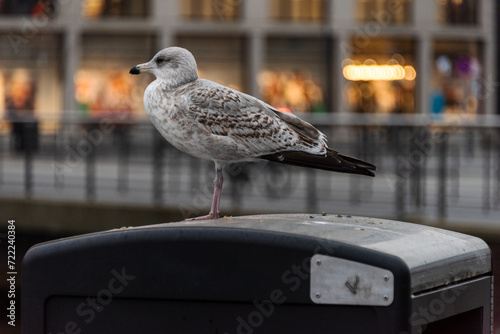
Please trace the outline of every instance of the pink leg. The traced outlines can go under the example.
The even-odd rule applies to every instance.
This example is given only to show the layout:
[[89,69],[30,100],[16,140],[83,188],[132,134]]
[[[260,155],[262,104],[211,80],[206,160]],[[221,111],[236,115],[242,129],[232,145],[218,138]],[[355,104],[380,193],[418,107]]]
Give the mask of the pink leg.
[[208,215],[185,219],[185,221],[204,220],[211,219],[215,219],[219,218],[220,209],[219,211],[220,196],[223,184],[223,177],[222,168],[216,164],[216,175],[214,181],[214,189],[213,200],[211,210]]

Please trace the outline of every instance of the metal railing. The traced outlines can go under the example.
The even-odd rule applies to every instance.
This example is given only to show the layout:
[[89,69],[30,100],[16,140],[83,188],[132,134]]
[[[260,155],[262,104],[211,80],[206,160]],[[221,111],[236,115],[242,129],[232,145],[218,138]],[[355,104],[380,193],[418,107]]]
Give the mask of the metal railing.
[[[496,222],[500,217],[500,119],[494,116],[451,116],[443,120],[436,120],[423,116],[325,114],[303,116],[327,134],[331,147],[347,155],[355,156],[378,165],[376,178],[342,174],[262,162],[232,165],[226,169],[221,208],[223,212],[313,212],[320,211],[404,219],[441,220],[472,222]],[[175,149],[163,139],[148,121],[134,122],[118,122],[104,119],[98,121],[62,120],[58,122],[59,129],[52,135],[37,135],[35,122],[18,123],[17,127],[25,129],[17,134],[7,132],[0,136],[0,196],[24,198],[83,201],[169,207],[177,209],[185,216],[200,214],[209,209],[212,193],[213,163],[193,158]]]

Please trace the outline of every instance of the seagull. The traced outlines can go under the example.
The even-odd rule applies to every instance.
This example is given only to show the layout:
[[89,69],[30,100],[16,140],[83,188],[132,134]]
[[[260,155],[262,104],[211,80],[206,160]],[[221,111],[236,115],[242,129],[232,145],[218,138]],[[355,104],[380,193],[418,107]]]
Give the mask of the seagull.
[[158,52],[149,62],[136,65],[130,69],[129,74],[152,73],[156,78],[145,90],[143,102],[146,113],[155,127],[168,142],[178,149],[195,157],[211,160],[215,163],[215,175],[213,199],[210,214],[186,220],[202,220],[219,218],[220,197],[223,184],[223,167],[232,163],[262,159],[286,164],[339,172],[374,176],[375,166],[359,159],[343,155],[327,147],[327,137],[312,125],[290,113],[283,112],[254,97],[209,80],[199,78],[195,58],[188,50],[178,47],[168,47]]

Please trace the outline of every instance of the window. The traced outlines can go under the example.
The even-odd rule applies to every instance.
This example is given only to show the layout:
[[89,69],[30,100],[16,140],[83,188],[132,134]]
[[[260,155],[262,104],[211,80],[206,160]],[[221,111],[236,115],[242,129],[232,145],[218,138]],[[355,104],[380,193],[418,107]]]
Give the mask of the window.
[[146,0],[83,0],[82,7],[82,13],[84,17],[88,19],[105,18],[139,18],[146,17],[148,12],[148,1]]
[[412,40],[404,39],[372,39],[369,43],[363,42],[360,46],[356,43],[358,39],[354,38],[351,43],[352,51],[350,56],[343,60],[343,75],[348,81],[344,89],[344,96],[351,112],[363,113],[415,113],[415,82],[417,75],[415,67],[415,44]]
[[326,0],[271,0],[271,11],[273,19],[281,21],[304,22],[321,22],[325,20],[326,11]]
[[5,0],[0,2],[0,15],[19,16],[27,16],[38,17],[45,16],[50,18],[54,16],[56,9],[56,5],[57,1],[53,0],[41,0],[37,1],[29,0]]
[[438,21],[443,25],[474,25],[478,23],[477,19],[480,0],[437,0],[438,10]]
[[375,21],[384,26],[391,25],[398,25],[410,23],[410,14],[411,0],[358,0],[357,14],[359,22],[367,23],[373,21]]
[[329,59],[327,59],[329,44],[326,39],[312,38],[269,38],[267,41],[265,70],[259,74],[258,80],[262,98],[268,103],[278,108],[287,108],[294,112],[327,112],[324,90],[329,80]]
[[185,48],[192,52],[197,62],[199,74],[200,77],[214,81],[240,91],[245,91],[245,39],[237,37],[227,37],[221,36],[213,37],[205,36],[201,37],[195,36],[179,36],[177,39],[177,45]]
[[40,133],[49,132],[54,130],[55,123],[58,119],[62,105],[62,99],[60,67],[61,59],[60,50],[62,49],[60,36],[43,34],[32,36],[28,43],[20,45],[15,49],[10,42],[8,36],[12,37],[15,32],[11,32],[5,35],[0,35],[0,119],[6,119],[12,121],[30,119],[40,121]]
[[82,59],[80,67],[75,76],[75,98],[80,117],[98,119],[104,118],[122,120],[129,120],[135,118],[145,118],[146,116],[143,110],[143,94],[146,87],[153,79],[152,75],[129,76],[128,72],[132,66],[149,61],[157,51],[155,47],[155,40],[152,36],[144,35],[130,36],[102,34],[104,35],[91,34],[82,36]]
[[181,5],[182,15],[184,18],[196,20],[219,21],[221,22],[226,21],[233,21],[239,19],[243,0],[179,0]]
[[433,80],[431,89],[431,105],[430,109],[433,116],[439,117],[442,114],[474,114],[483,113],[483,107],[481,103],[481,97],[484,92],[484,84],[481,80],[484,71],[481,56],[482,44],[478,42],[454,42],[439,40],[434,43],[433,71],[432,76]]

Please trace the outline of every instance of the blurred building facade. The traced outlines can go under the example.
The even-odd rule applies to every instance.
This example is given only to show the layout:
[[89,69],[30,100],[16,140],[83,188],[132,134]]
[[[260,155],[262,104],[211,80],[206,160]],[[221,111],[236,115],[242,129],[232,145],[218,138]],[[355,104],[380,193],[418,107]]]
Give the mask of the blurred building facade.
[[142,93],[152,78],[148,76],[128,77],[128,70],[135,64],[147,61],[160,49],[172,45],[179,45],[190,49],[197,59],[201,76],[260,97],[276,107],[285,107],[297,112],[383,113],[427,113],[438,117],[443,114],[496,114],[494,90],[497,70],[496,53],[496,2],[483,0],[251,0],[139,0],[0,0],[0,117],[5,120],[30,117],[40,120],[40,132],[51,133],[58,127],[54,121],[62,117],[143,119]]

